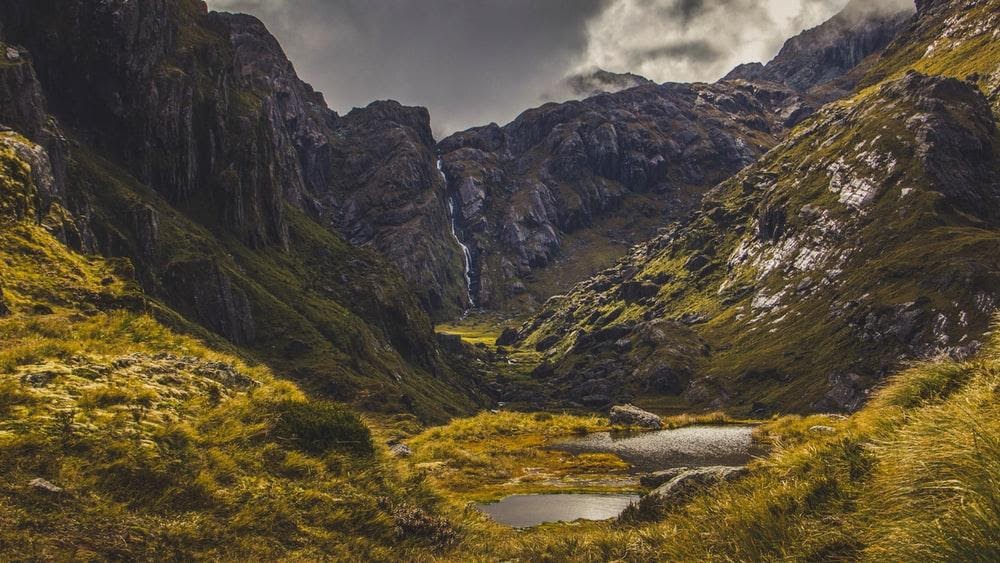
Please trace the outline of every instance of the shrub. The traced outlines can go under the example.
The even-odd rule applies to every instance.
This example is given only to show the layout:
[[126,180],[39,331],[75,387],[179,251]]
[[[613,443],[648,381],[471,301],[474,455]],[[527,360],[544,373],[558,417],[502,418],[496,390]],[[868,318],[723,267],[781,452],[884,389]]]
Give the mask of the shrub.
[[336,404],[323,401],[302,402],[286,400],[272,404],[270,411],[276,418],[273,428],[274,437],[306,453],[321,454],[331,450],[349,451],[358,454],[369,455],[375,452],[370,431],[356,414]]

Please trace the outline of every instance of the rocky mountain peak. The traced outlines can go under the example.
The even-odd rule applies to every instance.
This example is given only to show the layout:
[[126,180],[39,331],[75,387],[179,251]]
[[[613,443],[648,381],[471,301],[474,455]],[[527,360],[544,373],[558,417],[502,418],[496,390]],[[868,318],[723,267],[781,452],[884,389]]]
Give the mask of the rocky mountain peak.
[[583,72],[569,76],[562,80],[558,91],[545,97],[551,99],[558,99],[565,96],[578,99],[589,97],[604,93],[613,93],[639,86],[652,84],[654,82],[642,76],[631,73],[617,73],[598,68],[588,72]]
[[550,302],[518,332],[520,340],[548,357],[537,373],[560,396],[628,399],[635,393],[678,395],[691,403],[716,408],[728,405],[759,414],[788,409],[853,410],[861,406],[880,379],[910,359],[948,355],[964,359],[978,350],[1000,302],[995,290],[1000,162],[996,152],[997,119],[992,78],[997,62],[991,41],[996,2],[939,3],[908,26],[878,58],[860,67],[862,88],[843,100],[826,105],[765,156],[707,193],[697,214],[633,249],[623,261]]
[[775,58],[766,64],[752,63],[741,65],[725,76],[722,80],[767,80],[785,84],[799,91],[805,91],[827,83],[841,77],[868,56],[879,51],[891,42],[905,23],[913,15],[913,6],[907,2],[873,2],[854,0],[833,18],[788,40]]

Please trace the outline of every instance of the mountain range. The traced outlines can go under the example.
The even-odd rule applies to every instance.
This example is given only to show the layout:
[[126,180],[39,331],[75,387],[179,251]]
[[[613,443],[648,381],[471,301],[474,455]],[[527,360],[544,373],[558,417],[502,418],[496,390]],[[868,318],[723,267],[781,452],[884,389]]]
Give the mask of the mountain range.
[[[991,327],[1000,304],[1000,6],[996,0],[918,0],[913,8],[854,0],[832,19],[789,40],[772,61],[741,65],[715,83],[656,84],[640,76],[599,70],[566,79],[567,100],[528,109],[506,126],[493,123],[434,139],[429,111],[387,100],[339,115],[297,74],[275,37],[253,16],[211,12],[201,0],[5,0],[0,6],[0,448],[5,485],[0,488],[0,552],[26,559],[290,558],[309,559],[466,559],[487,530],[453,525],[456,510],[426,478],[442,465],[396,467],[399,441],[422,433],[424,443],[458,432],[470,443],[489,439],[462,426],[426,429],[494,408],[590,413],[629,401],[662,413],[724,411],[728,417],[759,420],[790,414],[872,412],[886,408],[885,382],[916,362],[932,360],[980,369],[991,356]],[[475,338],[443,334],[440,325],[490,326]],[[474,469],[472,449],[438,447]],[[542,556],[534,543],[519,556]],[[551,419],[539,412],[524,427]]]

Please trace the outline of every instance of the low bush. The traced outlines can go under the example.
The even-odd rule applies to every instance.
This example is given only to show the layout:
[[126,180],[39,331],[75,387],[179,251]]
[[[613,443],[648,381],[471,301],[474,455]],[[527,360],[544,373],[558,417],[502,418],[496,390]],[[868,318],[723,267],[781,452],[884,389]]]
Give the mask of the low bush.
[[349,451],[357,454],[370,455],[375,451],[370,431],[357,414],[331,402],[319,401],[304,402],[288,400],[272,404],[270,410],[275,419],[272,435],[279,440],[295,448],[308,453],[321,454],[331,450]]

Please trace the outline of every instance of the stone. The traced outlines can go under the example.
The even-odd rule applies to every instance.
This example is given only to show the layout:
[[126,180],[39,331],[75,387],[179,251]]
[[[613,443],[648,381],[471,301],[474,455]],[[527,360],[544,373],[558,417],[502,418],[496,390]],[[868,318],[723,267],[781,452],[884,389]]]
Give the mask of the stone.
[[28,483],[29,486],[36,490],[48,493],[60,493],[64,492],[64,489],[42,478],[35,478]]
[[621,295],[625,300],[630,302],[644,299],[654,297],[658,294],[660,287],[656,284],[644,282],[633,281],[625,283],[621,287]]
[[640,481],[641,486],[654,489],[672,480],[689,469],[688,467],[676,467],[669,469],[658,471],[641,476]]
[[505,327],[495,342],[496,346],[510,346],[517,342],[518,338],[518,331],[511,327]]
[[698,493],[720,482],[730,482],[743,477],[749,473],[748,467],[740,466],[710,466],[684,470],[668,481],[659,486],[643,498],[643,503],[647,501],[674,505],[683,503]]
[[560,340],[559,335],[555,334],[550,334],[537,342],[535,348],[536,351],[541,352],[548,350],[557,344]]
[[405,444],[401,443],[397,443],[389,447],[390,453],[394,456],[400,458],[404,458],[412,456],[412,450]]
[[698,254],[691,257],[684,265],[685,269],[691,272],[697,272],[703,269],[710,263],[710,259],[703,254]]
[[615,425],[635,426],[653,429],[660,429],[662,426],[662,421],[659,416],[629,404],[612,406],[609,417],[611,423]]

